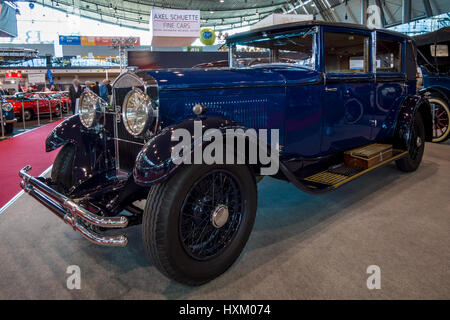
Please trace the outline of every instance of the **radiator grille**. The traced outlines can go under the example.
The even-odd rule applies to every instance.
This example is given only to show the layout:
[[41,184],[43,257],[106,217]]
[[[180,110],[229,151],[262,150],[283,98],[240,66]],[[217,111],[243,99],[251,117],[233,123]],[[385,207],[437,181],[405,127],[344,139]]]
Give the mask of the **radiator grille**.
[[117,116],[113,113],[106,113],[104,127],[107,132],[108,136],[116,139],[116,159],[118,160],[119,168],[124,171],[131,173],[133,169],[137,155],[142,148],[145,141],[141,138],[137,138],[128,133],[128,132],[123,124],[122,119],[117,124],[117,131],[116,135],[114,127]]

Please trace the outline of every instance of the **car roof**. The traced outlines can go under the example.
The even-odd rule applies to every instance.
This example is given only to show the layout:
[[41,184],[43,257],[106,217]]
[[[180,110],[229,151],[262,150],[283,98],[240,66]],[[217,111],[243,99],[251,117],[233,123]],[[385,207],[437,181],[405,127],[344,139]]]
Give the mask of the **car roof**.
[[314,20],[307,20],[309,21],[296,22],[277,25],[255,29],[249,31],[236,34],[229,36],[226,43],[232,43],[242,41],[259,36],[264,32],[267,33],[277,33],[285,31],[292,31],[301,28],[305,27],[322,26],[327,26],[351,29],[370,31],[376,30],[378,32],[387,34],[408,39],[412,39],[410,37],[404,34],[397,32],[389,30],[383,29],[371,29],[364,25],[358,24],[339,22],[329,22]]
[[445,27],[433,32],[427,33],[413,37],[414,40],[417,46],[419,46],[430,45],[430,44],[446,42],[450,41],[450,27]]

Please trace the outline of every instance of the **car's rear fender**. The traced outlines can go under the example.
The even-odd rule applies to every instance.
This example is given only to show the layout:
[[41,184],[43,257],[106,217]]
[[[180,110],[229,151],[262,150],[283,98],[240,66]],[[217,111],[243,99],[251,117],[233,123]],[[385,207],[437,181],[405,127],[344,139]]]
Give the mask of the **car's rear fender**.
[[409,150],[410,134],[415,115],[419,112],[424,123],[425,129],[425,135],[426,141],[431,141],[433,140],[431,109],[428,101],[425,97],[418,95],[410,95],[405,98],[401,106],[397,121],[394,139],[394,147]]

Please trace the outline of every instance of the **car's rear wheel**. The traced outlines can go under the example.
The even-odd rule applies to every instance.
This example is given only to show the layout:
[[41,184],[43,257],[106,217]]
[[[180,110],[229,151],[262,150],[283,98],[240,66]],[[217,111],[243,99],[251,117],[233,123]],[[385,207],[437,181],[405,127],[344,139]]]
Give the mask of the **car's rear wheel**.
[[442,142],[446,140],[450,137],[449,119],[450,111],[448,104],[442,99],[437,97],[431,97],[429,100],[431,106],[433,118],[433,125],[434,123],[433,132],[433,142],[437,143]]
[[52,169],[51,176],[52,180],[55,185],[56,190],[62,193],[66,193],[71,188],[72,184],[72,173],[74,162],[76,149],[75,145],[71,144],[67,144],[60,150],[54,162]]
[[250,170],[244,165],[227,166],[223,165],[193,165],[182,168],[177,174],[167,181],[152,187],[148,196],[143,216],[143,239],[146,250],[155,266],[165,275],[179,282],[190,285],[200,285],[213,279],[227,270],[239,256],[249,237],[255,218],[257,202],[257,190],[254,177]]
[[402,171],[407,172],[411,172],[417,170],[422,160],[425,146],[425,129],[423,121],[421,116],[419,112],[417,112],[414,118],[410,134],[409,147],[409,155],[396,161],[397,168]]
[[34,117],[34,113],[31,109],[27,109],[25,110],[24,111],[24,117],[25,121],[29,121],[33,119]]
[[60,107],[56,107],[55,110],[56,111],[52,114],[56,117],[60,117],[61,115]]

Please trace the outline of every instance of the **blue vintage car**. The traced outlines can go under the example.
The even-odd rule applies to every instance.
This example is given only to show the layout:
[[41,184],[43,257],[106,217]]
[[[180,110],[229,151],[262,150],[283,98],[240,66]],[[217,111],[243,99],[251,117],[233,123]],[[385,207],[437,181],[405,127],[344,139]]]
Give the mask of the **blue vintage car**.
[[[126,246],[127,237],[112,234],[107,230],[141,224],[145,247],[154,265],[167,276],[180,282],[195,285],[209,281],[227,270],[239,256],[250,234],[257,209],[257,182],[272,166],[277,160],[277,171],[269,173],[272,177],[290,182],[303,191],[314,194],[329,192],[393,160],[401,171],[411,172],[419,167],[424,151],[425,142],[432,139],[431,111],[428,101],[416,93],[416,50],[410,38],[398,33],[382,30],[372,30],[360,25],[310,21],[255,30],[229,37],[226,44],[229,49],[229,68],[150,70],[122,73],[113,83],[113,108],[90,91],[85,91],[80,102],[80,113],[64,121],[53,130],[46,140],[46,150],[50,152],[62,147],[54,163],[50,179],[35,178],[29,174],[30,166],[20,171],[23,189],[88,239],[98,244],[110,246]],[[243,53],[247,58],[252,57],[262,62],[239,68],[234,65]],[[144,210],[138,207],[136,201],[147,199]],[[224,155],[219,152],[225,142],[227,147]],[[207,162],[207,154],[215,157],[213,162]],[[255,161],[255,149],[260,155]]]
[[429,99],[433,117],[433,142],[443,142],[450,137],[450,132],[449,128],[450,120],[450,60],[449,52],[450,38],[450,27],[446,27],[433,32],[418,36],[414,38],[418,51],[418,62],[421,67],[421,71],[423,75],[423,88],[419,88],[419,93]]
[[[13,105],[3,100],[1,96],[0,97],[0,103],[2,111],[2,117],[4,134],[9,134],[13,133],[14,127],[14,123],[16,123],[17,119],[15,118],[14,113]],[[0,137],[2,133],[0,127]]]

